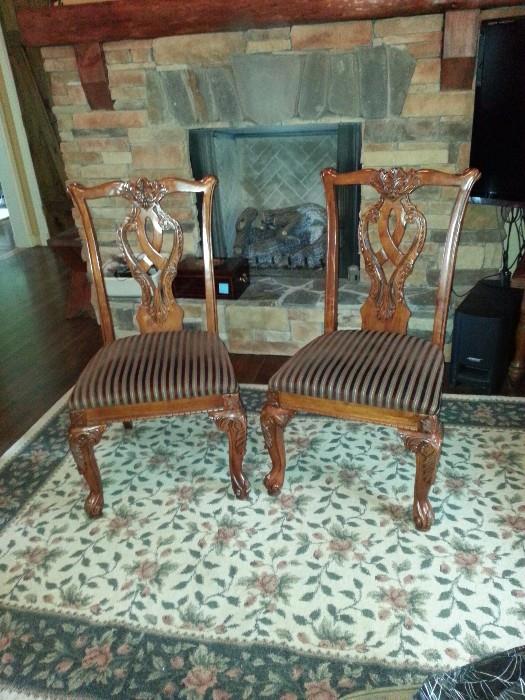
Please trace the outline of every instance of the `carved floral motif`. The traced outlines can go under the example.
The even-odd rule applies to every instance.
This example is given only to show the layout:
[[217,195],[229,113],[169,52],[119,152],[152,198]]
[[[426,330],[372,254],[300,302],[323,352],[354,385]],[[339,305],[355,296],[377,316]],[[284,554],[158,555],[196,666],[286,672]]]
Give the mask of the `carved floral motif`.
[[154,204],[158,204],[167,193],[167,188],[162,185],[158,180],[150,180],[141,176],[136,182],[130,181],[124,181],[119,184],[116,190],[117,194],[131,201],[139,207],[145,209],[150,209]]
[[381,169],[377,171],[374,177],[371,181],[371,185],[376,189],[381,196],[390,199],[396,199],[407,196],[421,184],[417,172],[413,169],[406,170],[402,168],[395,167],[388,169]]
[[[406,171],[401,168],[393,168],[388,170],[378,170],[371,183],[380,195],[379,200],[363,212],[358,231],[361,250],[367,272],[371,280],[369,303],[375,308],[375,317],[380,320],[393,319],[397,312],[408,320],[409,313],[404,297],[404,285],[413,268],[415,261],[423,248],[426,237],[426,219],[410,199],[409,194],[421,183],[414,169]],[[380,248],[376,252],[372,247],[369,234],[369,226],[371,222],[378,225]],[[408,223],[417,226],[412,241],[404,253],[400,246],[404,239]],[[384,267],[388,261],[395,269],[388,278]],[[402,332],[407,328],[404,320],[396,330]]]

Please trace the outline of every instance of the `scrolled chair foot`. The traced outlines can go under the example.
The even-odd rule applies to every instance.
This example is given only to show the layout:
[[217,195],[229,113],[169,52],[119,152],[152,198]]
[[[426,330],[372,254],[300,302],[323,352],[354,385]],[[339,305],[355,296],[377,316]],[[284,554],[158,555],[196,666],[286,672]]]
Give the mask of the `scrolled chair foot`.
[[233,492],[236,497],[240,500],[244,500],[248,499],[250,491],[250,485],[248,480],[242,474],[240,479],[237,477],[231,476],[231,483]]
[[90,492],[90,493],[85,500],[84,507],[85,511],[89,517],[94,518],[100,517],[102,515],[103,507],[104,503],[102,493],[96,493]]
[[421,501],[414,500],[413,509],[413,519],[416,529],[420,531],[426,531],[430,529],[434,521],[434,514],[433,509],[428,499]]
[[[270,472],[266,474],[263,480],[263,483],[266,488],[269,495],[276,496],[281,492],[282,486],[284,479],[284,474],[282,480],[278,478],[270,471]],[[278,482],[281,481],[281,483]]]

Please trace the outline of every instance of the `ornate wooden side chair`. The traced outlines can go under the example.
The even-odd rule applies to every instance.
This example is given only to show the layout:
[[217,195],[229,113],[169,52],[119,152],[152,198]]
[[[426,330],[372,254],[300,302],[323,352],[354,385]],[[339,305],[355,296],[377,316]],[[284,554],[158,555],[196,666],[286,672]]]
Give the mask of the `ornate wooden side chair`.
[[[285,469],[284,429],[296,410],[392,426],[399,430],[407,448],[416,454],[413,518],[417,529],[428,530],[433,520],[433,511],[427,496],[434,479],[442,441],[442,428],[438,416],[442,389],[444,336],[459,237],[470,190],[480,174],[475,168],[456,175],[432,170],[406,170],[394,168],[338,173],[331,168],[322,171],[328,218],[324,333],[298,351],[270,379],[266,403],[261,410],[261,425],[273,467],[264,480],[269,494],[278,493],[283,485]],[[414,191],[425,186],[436,188],[456,188],[445,242],[437,292],[432,340],[407,335],[407,326],[410,315],[404,296],[404,284],[424,246],[427,230],[426,218],[409,198]],[[361,212],[358,233],[360,248],[371,283],[369,294],[361,309],[362,330],[337,330],[337,295],[339,239],[336,188],[343,185],[372,186],[380,197]]]
[[[169,176],[154,182],[141,178],[136,181],[114,181],[91,187],[71,183],[68,188],[82,221],[98,304],[104,344],[80,375],[69,401],[70,417],[69,442],[78,468],[89,488],[84,510],[92,517],[100,515],[103,507],[103,489],[94,450],[108,424],[122,420],[127,428],[134,419],[207,411],[219,429],[228,435],[230,475],[233,491],[238,498],[246,498],[250,487],[243,474],[242,465],[246,443],[246,414],[240,398],[238,386],[227,350],[217,333],[217,317],[211,236],[211,208],[216,179],[210,176],[197,182]],[[131,203],[130,212],[117,232],[117,238],[132,275],[140,285],[142,298],[135,318],[141,334],[116,339],[103,276],[102,265],[89,200],[120,196]],[[161,207],[163,198],[174,193],[202,193],[202,240],[204,259],[207,331],[183,330],[183,311],[174,298],[172,284],[183,249],[182,225]],[[171,251],[165,256],[162,251],[164,239],[172,239]]]

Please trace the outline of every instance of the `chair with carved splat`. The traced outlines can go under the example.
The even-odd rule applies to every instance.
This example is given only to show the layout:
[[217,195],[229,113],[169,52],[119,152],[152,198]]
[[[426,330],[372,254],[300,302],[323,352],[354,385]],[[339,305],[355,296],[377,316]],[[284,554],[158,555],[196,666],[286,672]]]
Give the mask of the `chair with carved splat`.
[[[220,429],[228,434],[230,476],[234,494],[241,499],[247,497],[249,485],[243,474],[242,465],[246,443],[246,415],[239,394],[239,389],[227,350],[217,333],[217,315],[211,239],[211,208],[216,179],[209,176],[197,182],[169,176],[153,182],[141,177],[136,181],[114,181],[91,187],[71,183],[68,188],[82,221],[98,304],[104,345],[82,371],[71,396],[69,442],[78,468],[89,488],[84,510],[92,517],[100,515],[103,507],[103,488],[94,450],[109,422],[122,421],[128,427],[131,420],[206,411]],[[131,273],[140,286],[142,298],[135,317],[140,334],[116,340],[104,282],[102,267],[90,202],[105,197],[119,197],[131,203],[130,212],[117,232],[117,238]],[[182,252],[183,236],[179,222],[160,206],[164,197],[177,193],[202,194],[202,242],[204,257],[207,331],[182,329],[183,311],[172,295],[172,284]],[[163,242],[171,238],[173,242],[169,254],[163,255]]]
[[[285,469],[284,427],[297,410],[397,427],[407,448],[416,454],[413,518],[417,529],[426,530],[431,526],[434,514],[427,496],[435,476],[442,440],[442,428],[438,416],[442,389],[444,337],[459,236],[470,191],[480,174],[475,168],[456,175],[432,170],[370,169],[340,174],[330,168],[322,171],[328,218],[324,334],[316,338],[290,358],[270,379],[266,403],[261,410],[261,425],[273,467],[264,480],[269,494],[278,493],[283,485]],[[454,199],[442,198],[450,203],[450,215],[439,278],[432,335],[430,340],[406,334],[410,312],[404,300],[404,284],[424,246],[427,230],[426,218],[410,199],[414,191],[427,186],[457,191]],[[371,283],[369,294],[361,310],[362,330],[337,330],[337,292],[339,239],[336,188],[340,186],[370,186],[378,200],[361,212],[358,234],[361,252]]]

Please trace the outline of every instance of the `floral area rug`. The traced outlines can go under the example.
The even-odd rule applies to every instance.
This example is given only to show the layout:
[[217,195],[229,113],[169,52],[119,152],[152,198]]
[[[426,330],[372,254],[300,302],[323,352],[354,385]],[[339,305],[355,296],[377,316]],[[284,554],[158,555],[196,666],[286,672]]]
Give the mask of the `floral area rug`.
[[371,689],[419,685],[429,673],[452,668],[523,643],[525,632],[525,404],[524,400],[446,397],[444,408],[445,437],[438,476],[431,494],[437,520],[428,534],[415,531],[410,517],[415,462],[393,430],[308,415],[296,415],[287,428],[288,470],[282,495],[270,498],[261,483],[269,463],[257,422],[262,391],[244,389],[250,428],[245,467],[252,486],[250,501],[236,501],[228,485],[226,440],[205,415],[137,422],[131,432],[112,425],[97,448],[107,503],[102,518],[90,521],[83,512],[84,487],[66,445],[66,410],[53,414],[31,440],[5,459],[0,474],[0,697],[177,698],[222,700],[248,698],[331,700]]

